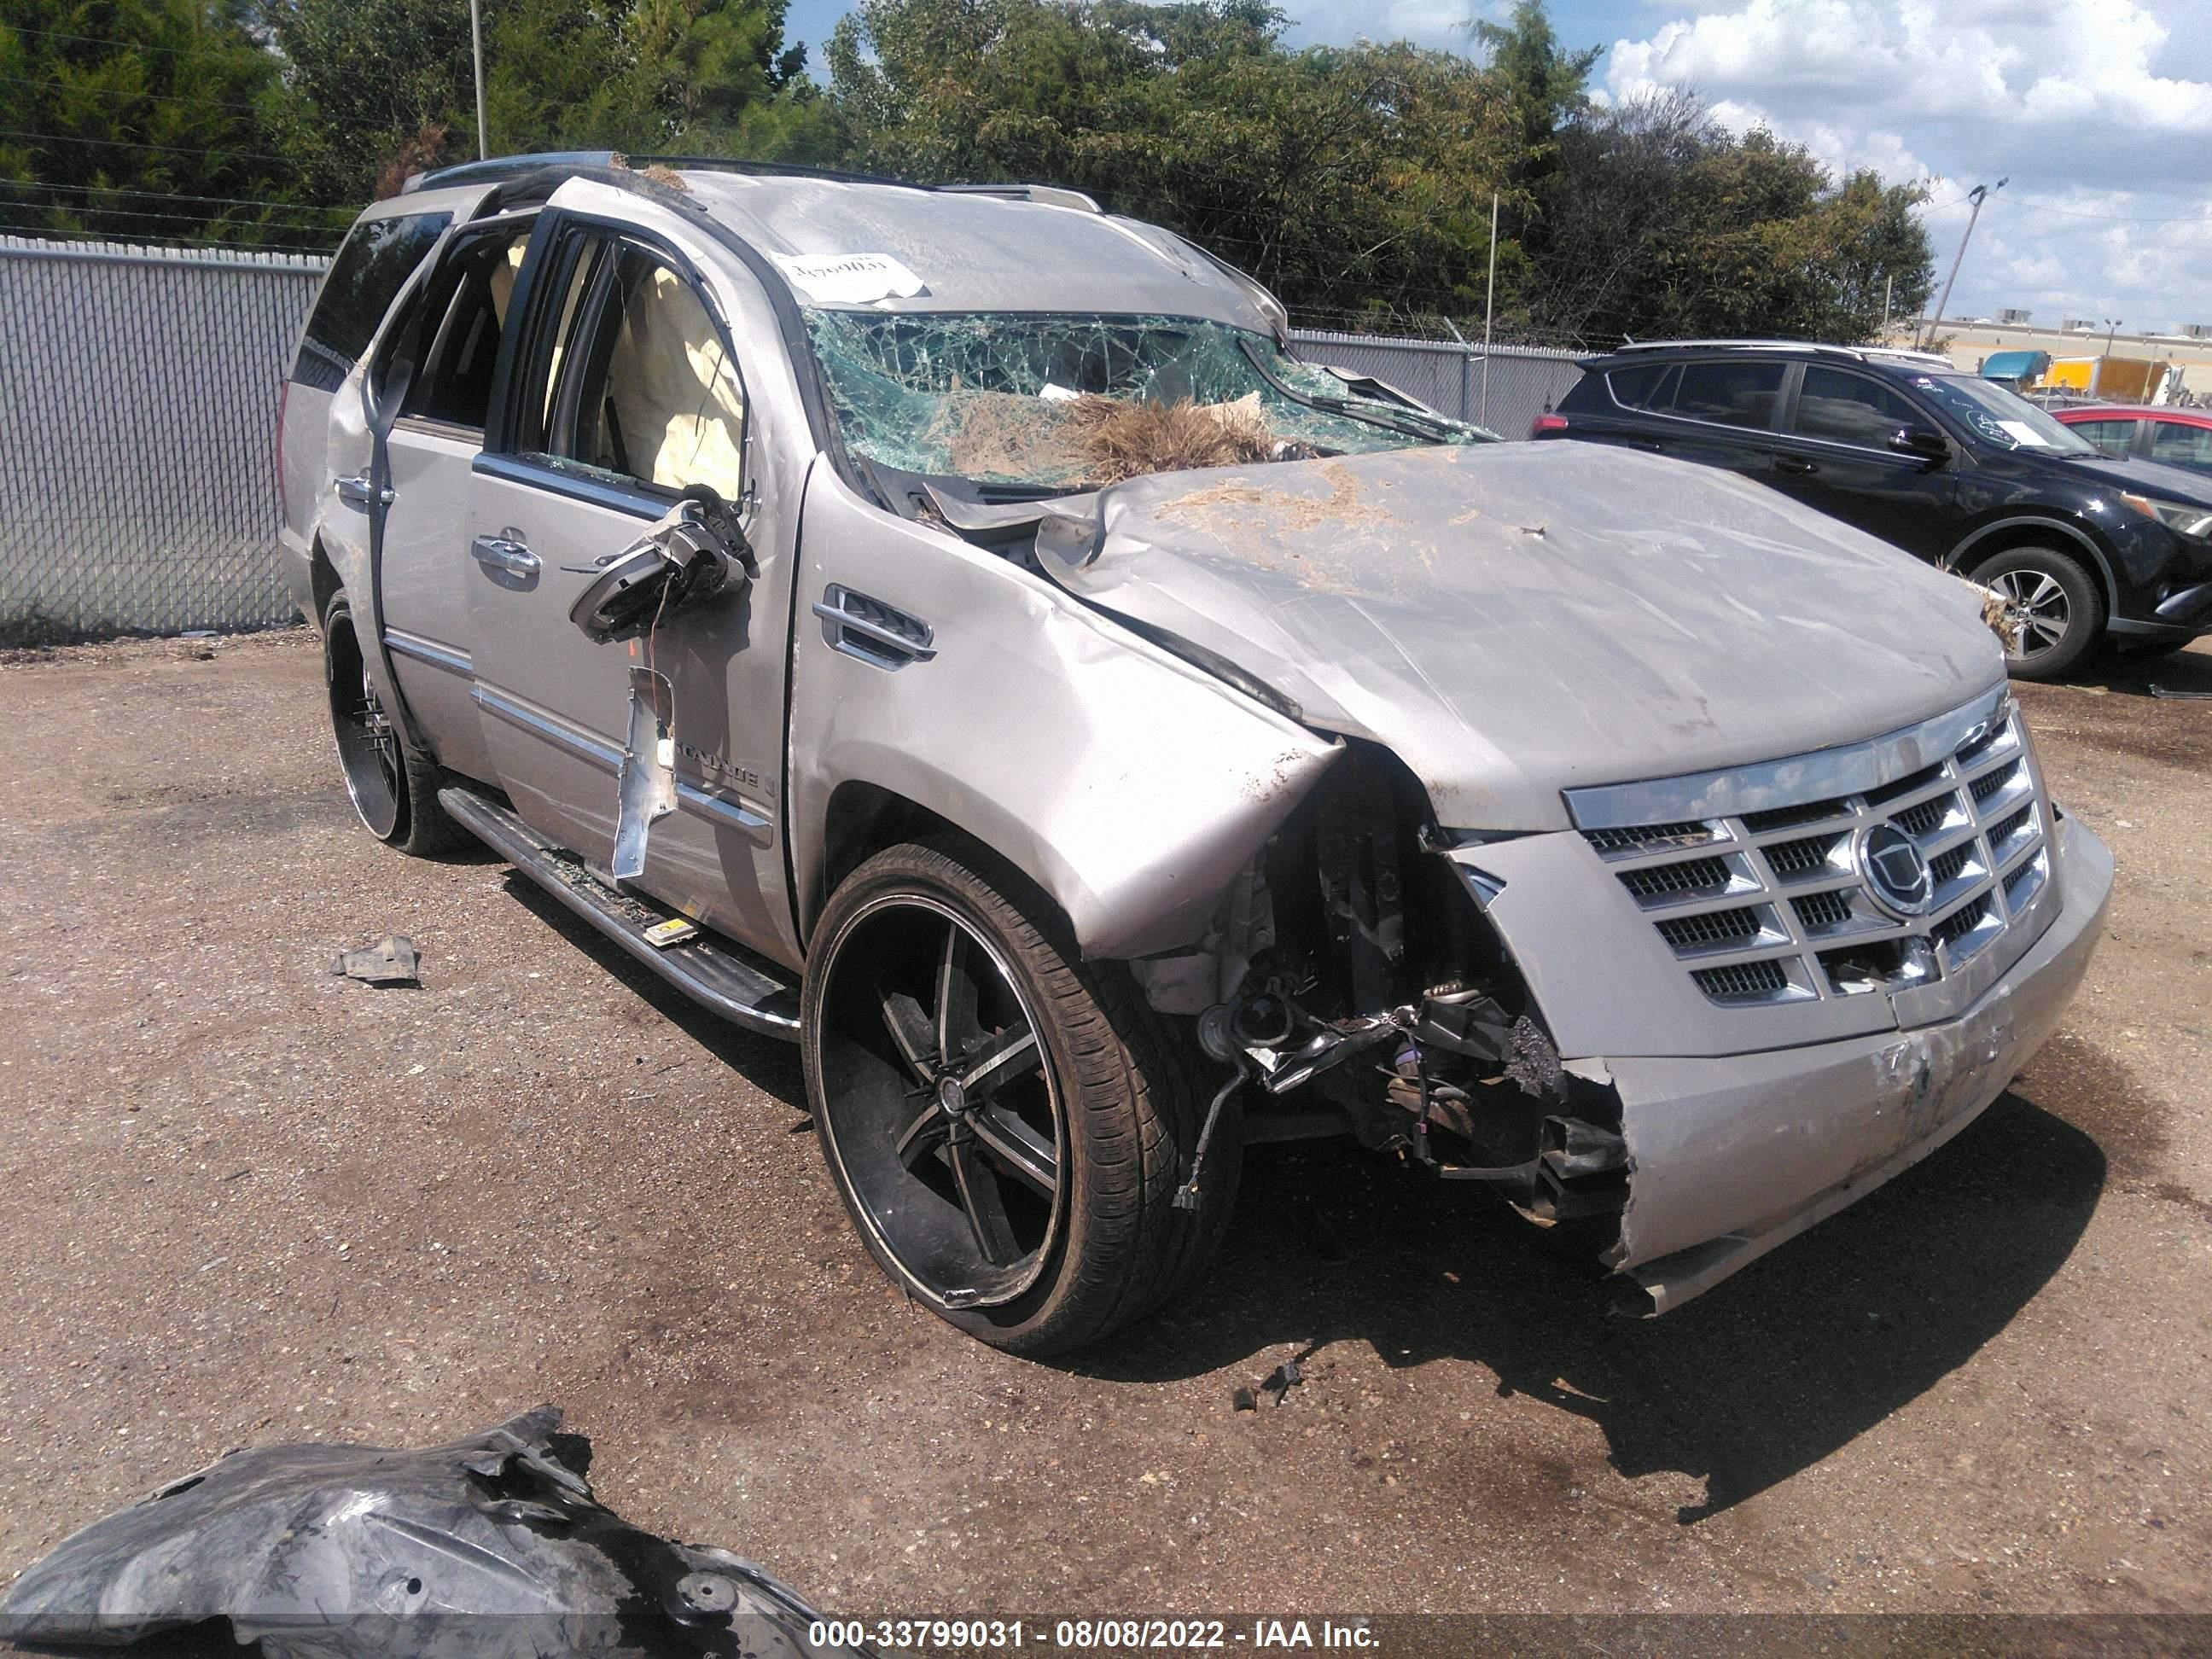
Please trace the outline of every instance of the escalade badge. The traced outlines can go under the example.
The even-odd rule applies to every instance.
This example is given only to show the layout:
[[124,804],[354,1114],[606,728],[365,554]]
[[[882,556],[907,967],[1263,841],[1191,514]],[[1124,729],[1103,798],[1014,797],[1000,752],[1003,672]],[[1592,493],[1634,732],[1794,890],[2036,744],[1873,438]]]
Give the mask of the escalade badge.
[[1933,905],[1935,881],[1928,861],[1912,838],[1892,823],[1873,824],[1860,835],[1856,851],[1856,864],[1869,892],[1880,906],[1901,920],[1925,915]]

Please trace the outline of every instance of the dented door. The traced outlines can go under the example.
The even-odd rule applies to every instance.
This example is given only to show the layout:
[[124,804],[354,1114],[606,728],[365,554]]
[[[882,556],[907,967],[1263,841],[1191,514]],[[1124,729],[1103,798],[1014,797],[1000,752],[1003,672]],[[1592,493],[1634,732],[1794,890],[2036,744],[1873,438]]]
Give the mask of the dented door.
[[[778,817],[788,561],[778,556],[779,514],[746,495],[744,384],[720,309],[687,261],[651,238],[550,213],[539,228],[518,302],[528,310],[505,376],[502,439],[476,462],[467,526],[477,700],[499,781],[526,821],[602,868],[613,869],[625,761],[665,785],[642,792],[641,858],[621,869],[628,884],[757,949],[786,957],[791,932]],[[580,599],[677,504],[679,489],[702,485],[729,502],[743,536],[757,540],[757,580],[741,575],[722,591],[660,610],[636,638],[594,641],[571,617]]]

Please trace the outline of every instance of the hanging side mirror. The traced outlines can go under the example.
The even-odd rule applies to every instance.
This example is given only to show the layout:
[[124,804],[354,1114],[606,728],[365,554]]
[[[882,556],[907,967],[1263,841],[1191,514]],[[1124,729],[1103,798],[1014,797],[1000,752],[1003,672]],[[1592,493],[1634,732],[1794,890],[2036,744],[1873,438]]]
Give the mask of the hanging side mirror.
[[676,611],[720,594],[742,592],[758,574],[757,560],[732,507],[717,493],[704,485],[685,489],[675,506],[635,543],[584,569],[596,577],[571,607],[569,619],[594,642],[606,643],[639,637]]

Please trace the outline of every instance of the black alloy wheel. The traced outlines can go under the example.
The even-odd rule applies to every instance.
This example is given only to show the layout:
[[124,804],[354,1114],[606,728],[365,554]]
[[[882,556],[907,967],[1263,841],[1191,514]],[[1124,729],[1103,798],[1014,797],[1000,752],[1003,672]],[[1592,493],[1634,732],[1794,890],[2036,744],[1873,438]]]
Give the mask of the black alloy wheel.
[[1199,1206],[1174,1207],[1198,1129],[1188,1047],[1162,1024],[1119,964],[1083,963],[1058,915],[1026,880],[978,848],[910,844],[892,848],[861,865],[832,895],[810,943],[800,1036],[809,1097],[825,1161],[865,1243],[893,1280],[939,1316],[994,1345],[1034,1354],[1076,1347],[1149,1312],[1192,1280],[1218,1241],[1234,1198],[1241,1147],[1233,1113],[1217,1133]]

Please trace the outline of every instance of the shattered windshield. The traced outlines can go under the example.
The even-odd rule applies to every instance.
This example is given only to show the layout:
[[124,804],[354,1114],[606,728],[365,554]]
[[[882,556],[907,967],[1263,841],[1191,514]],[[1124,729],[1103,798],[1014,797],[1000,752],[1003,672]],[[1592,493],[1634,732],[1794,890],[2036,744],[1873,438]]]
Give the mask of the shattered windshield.
[[1293,360],[1270,337],[1214,322],[1160,317],[1054,316],[1024,313],[883,313],[810,308],[808,330],[848,448],[868,460],[911,472],[1058,490],[1093,487],[1148,472],[1480,441],[1489,435],[1416,406],[1356,390],[1332,372]]

